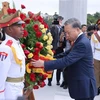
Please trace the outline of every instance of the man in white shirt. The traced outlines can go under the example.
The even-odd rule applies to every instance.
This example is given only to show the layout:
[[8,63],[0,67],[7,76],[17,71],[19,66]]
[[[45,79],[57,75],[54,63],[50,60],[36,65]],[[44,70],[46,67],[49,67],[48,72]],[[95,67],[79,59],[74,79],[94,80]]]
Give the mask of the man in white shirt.
[[97,21],[98,31],[97,32],[95,31],[91,38],[91,43],[93,55],[94,61],[94,65],[96,80],[98,90],[98,94],[100,94],[100,43],[98,39],[97,40],[97,35],[100,36],[100,20]]
[[23,95],[23,91],[24,83],[23,85],[25,70],[25,56],[19,41],[19,37],[20,39],[23,35],[24,30],[22,26],[22,25],[24,22],[20,19],[19,15],[19,11],[17,11],[13,14],[9,15],[3,19],[1,20],[0,21],[0,28],[2,28],[6,34],[6,39],[1,43],[0,48],[0,72],[1,70],[0,75],[0,100],[16,100],[18,96],[22,96]]

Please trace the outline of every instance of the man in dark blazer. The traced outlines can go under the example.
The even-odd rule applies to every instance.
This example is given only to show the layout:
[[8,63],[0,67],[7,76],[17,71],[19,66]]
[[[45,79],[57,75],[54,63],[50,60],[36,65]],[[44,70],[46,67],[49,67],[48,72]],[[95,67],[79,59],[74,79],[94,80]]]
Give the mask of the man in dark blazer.
[[81,25],[79,21],[75,18],[71,18],[71,19],[66,20],[64,28],[66,33],[66,37],[69,37],[71,41],[74,41],[74,44],[69,54],[64,56],[65,57],[52,61],[47,61],[37,60],[39,61],[33,60],[32,64],[35,66],[39,66],[37,67],[44,66],[45,71],[51,70],[63,68],[67,67],[68,69],[68,73],[67,71],[68,77],[67,77],[69,93],[71,97],[72,98],[76,100],[93,100],[94,98],[97,94],[96,82],[94,74],[93,59],[92,51],[89,39],[83,34],[80,28],[81,28]]
[[[62,16],[58,16],[58,17],[56,20],[55,18],[50,28],[50,32],[51,32],[53,39],[52,44],[53,48],[51,49],[55,51],[55,54],[53,55],[56,55],[62,52],[63,52],[63,46],[60,46],[60,41],[59,43],[60,39],[60,35],[62,32],[61,21],[62,23],[63,17]],[[57,69],[56,73],[56,77],[57,85],[60,85],[60,81],[59,83],[60,80],[60,76],[62,75],[60,75],[62,71],[62,69]],[[48,86],[51,86],[52,84],[53,74],[52,72],[52,77],[50,78],[48,78]]]
[[[58,47],[58,45],[57,45],[59,41],[59,34],[57,25],[59,25],[59,21],[55,20],[52,22],[51,28],[50,26],[50,31],[52,35],[53,41],[52,42],[52,46],[53,46],[52,50],[56,51]],[[48,78],[48,86],[52,86],[53,73],[52,71],[52,75],[51,78]]]

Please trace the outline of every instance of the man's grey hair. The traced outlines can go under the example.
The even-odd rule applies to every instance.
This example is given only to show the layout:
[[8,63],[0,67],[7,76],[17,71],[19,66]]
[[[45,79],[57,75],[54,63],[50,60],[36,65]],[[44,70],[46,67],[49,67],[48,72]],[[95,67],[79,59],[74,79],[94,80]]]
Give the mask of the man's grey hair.
[[64,24],[66,27],[66,25],[70,25],[74,28],[80,28],[81,30],[81,24],[79,20],[75,18],[71,18],[67,20]]

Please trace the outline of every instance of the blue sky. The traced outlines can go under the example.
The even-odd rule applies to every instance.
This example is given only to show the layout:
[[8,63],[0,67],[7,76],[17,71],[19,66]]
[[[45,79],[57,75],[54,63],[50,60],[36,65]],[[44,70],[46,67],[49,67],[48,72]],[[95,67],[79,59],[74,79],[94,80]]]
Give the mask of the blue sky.
[[[40,11],[43,13],[47,13],[53,15],[55,11],[56,12],[59,13],[58,9],[59,11],[59,0],[13,0],[15,3],[17,9],[20,9],[20,5],[23,4],[26,6],[26,9],[22,11],[28,12],[26,11],[31,11],[35,13],[39,12]],[[92,14],[96,12],[100,12],[100,0],[87,0],[88,4],[87,2],[87,13],[91,13]],[[10,2],[10,6],[12,7],[12,0],[0,0],[0,9],[2,7],[1,3],[4,1],[6,1]]]

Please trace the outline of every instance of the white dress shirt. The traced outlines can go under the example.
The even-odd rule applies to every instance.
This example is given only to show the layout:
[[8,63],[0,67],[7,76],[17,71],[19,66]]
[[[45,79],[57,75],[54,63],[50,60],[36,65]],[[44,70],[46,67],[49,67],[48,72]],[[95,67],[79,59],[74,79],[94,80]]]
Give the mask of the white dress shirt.
[[[100,50],[99,52],[100,48],[100,43],[97,39],[95,35],[93,34],[92,38],[91,39],[91,45],[93,54],[93,58],[97,60],[100,60]],[[97,34],[100,36],[100,32],[99,30]],[[98,50],[97,51],[97,49],[98,49]]]

